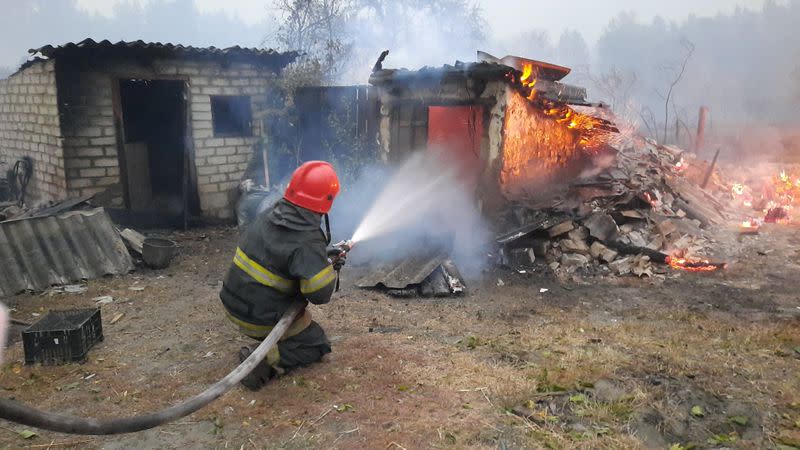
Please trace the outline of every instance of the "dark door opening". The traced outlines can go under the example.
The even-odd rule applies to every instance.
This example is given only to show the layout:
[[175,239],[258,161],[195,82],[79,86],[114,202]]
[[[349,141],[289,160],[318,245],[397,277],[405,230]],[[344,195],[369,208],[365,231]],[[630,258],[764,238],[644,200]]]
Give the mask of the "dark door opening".
[[174,218],[186,215],[186,148],[185,144],[186,108],[184,97],[184,82],[175,80],[151,80],[132,79],[120,81],[120,100],[124,127],[123,154],[123,179],[125,183],[127,208],[134,212],[154,213],[160,216]]

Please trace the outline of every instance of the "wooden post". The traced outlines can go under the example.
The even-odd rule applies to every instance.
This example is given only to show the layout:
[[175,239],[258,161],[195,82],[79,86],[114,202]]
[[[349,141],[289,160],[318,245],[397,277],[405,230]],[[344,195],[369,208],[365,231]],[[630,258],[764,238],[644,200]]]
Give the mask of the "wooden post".
[[695,154],[699,154],[703,147],[705,142],[705,130],[707,117],[709,108],[705,106],[701,106],[699,110],[697,132],[694,144],[694,150]]
[[704,190],[705,189],[712,175],[715,168],[720,151],[718,148],[711,163],[704,177],[704,178],[703,182],[701,186]]

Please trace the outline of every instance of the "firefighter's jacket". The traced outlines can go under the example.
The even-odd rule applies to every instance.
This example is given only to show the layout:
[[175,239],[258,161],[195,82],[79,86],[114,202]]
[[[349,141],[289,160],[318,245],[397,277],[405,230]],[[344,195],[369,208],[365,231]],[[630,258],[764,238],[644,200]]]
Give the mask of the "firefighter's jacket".
[[[329,301],[335,287],[336,274],[327,257],[325,236],[321,229],[321,215],[292,204],[282,198],[276,205],[262,213],[255,221],[250,224],[241,238],[230,268],[223,283],[220,297],[232,320],[245,328],[249,326],[256,332],[251,335],[262,335],[277,323],[291,302],[299,301],[323,304]],[[306,322],[310,324],[310,317],[305,315]]]

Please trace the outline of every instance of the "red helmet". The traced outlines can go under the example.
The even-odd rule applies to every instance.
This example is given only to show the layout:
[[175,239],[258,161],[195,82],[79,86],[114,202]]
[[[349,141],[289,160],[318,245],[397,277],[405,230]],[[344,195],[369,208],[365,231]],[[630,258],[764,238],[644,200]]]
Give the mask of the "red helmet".
[[333,201],[340,189],[338,177],[331,164],[323,161],[310,161],[303,164],[295,170],[284,194],[285,199],[296,205],[318,213],[325,214],[330,211]]

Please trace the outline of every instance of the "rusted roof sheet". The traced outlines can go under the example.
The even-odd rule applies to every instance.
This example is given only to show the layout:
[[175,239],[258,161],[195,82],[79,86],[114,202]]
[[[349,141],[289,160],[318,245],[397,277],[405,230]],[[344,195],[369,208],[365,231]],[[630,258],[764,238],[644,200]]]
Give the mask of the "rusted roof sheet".
[[0,297],[10,296],[26,290],[41,291],[53,285],[65,284],[83,279],[91,279],[110,274],[124,274],[133,269],[133,262],[107,213],[101,207],[93,210],[68,212],[60,215],[8,221],[0,225]]
[[105,40],[98,42],[91,39],[86,39],[77,43],[70,42],[59,46],[48,45],[28,51],[35,59],[24,64],[23,69],[43,57],[49,59],[82,55],[126,57],[174,57],[204,59],[213,59],[231,61],[243,61],[284,67],[294,61],[299,55],[296,51],[282,52],[271,49],[249,48],[237,46],[225,48],[183,46],[185,45],[158,42],[150,43],[139,40],[130,42],[120,41],[115,43]]

